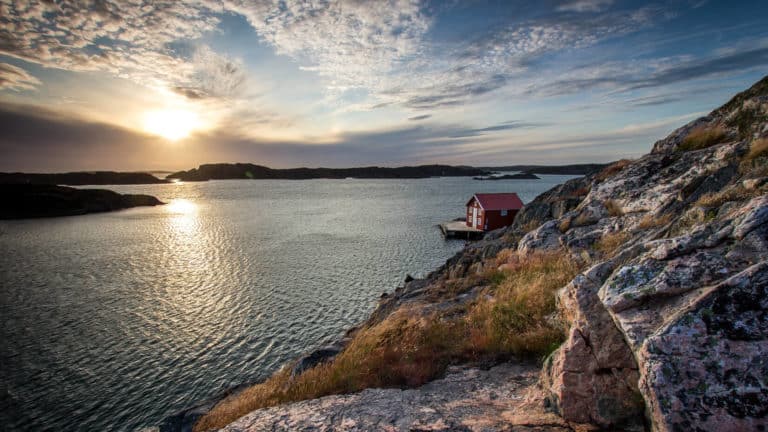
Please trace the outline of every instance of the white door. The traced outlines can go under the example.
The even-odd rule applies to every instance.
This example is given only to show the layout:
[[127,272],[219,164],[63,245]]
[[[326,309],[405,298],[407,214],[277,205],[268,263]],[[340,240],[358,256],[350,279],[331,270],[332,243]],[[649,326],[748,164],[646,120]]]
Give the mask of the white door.
[[479,223],[478,218],[478,209],[479,208],[475,207],[473,209],[473,220],[472,225],[473,227],[477,227]]

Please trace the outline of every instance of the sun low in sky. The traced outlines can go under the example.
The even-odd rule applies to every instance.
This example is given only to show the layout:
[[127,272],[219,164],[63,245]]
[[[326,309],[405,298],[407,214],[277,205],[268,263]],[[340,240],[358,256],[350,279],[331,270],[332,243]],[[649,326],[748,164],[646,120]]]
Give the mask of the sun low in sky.
[[290,0],[273,1],[211,0],[137,3],[112,0],[59,2],[0,0],[0,171],[32,171],[186,169],[206,162],[253,162],[276,167],[388,165],[435,163],[482,165],[600,162],[641,155],[657,140],[682,123],[706,113],[768,73],[768,2],[762,1],[725,2],[709,0],[683,0],[646,2],[607,0],[447,2],[410,0],[305,2]]
[[200,121],[197,115],[193,112],[181,110],[166,109],[164,110],[149,111],[144,114],[143,129],[148,133],[157,135],[171,141],[176,141],[187,137],[194,131],[200,128]]

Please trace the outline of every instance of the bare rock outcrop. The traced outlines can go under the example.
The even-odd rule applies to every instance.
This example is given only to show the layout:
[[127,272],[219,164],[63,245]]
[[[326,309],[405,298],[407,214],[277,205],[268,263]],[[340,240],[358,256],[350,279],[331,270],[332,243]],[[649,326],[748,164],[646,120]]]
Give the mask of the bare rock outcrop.
[[561,291],[559,298],[562,315],[571,323],[566,341],[546,362],[542,376],[543,387],[549,390],[548,405],[570,421],[595,424],[601,427],[620,427],[630,430],[643,430],[642,414],[643,404],[638,389],[638,369],[633,355],[597,294],[602,282],[612,269],[612,263],[604,262],[578,276]]
[[[694,121],[656,143],[651,154],[623,166],[601,179],[595,176],[588,195],[576,209],[548,225],[565,227],[559,242],[573,253],[590,245],[606,246],[594,236],[615,240],[608,258],[574,279],[560,294],[561,309],[569,330],[566,342],[547,360],[541,384],[549,393],[549,404],[566,420],[592,423],[606,428],[643,428],[633,420],[645,409],[647,426],[656,431],[701,430],[768,430],[768,283],[768,190],[765,186],[768,160],[764,147],[768,129],[768,77],[705,118]],[[554,244],[554,232],[543,225],[520,242],[519,250],[533,251]],[[611,202],[612,214],[595,216],[596,204]],[[693,139],[695,133],[718,140],[701,144]],[[574,225],[592,225],[591,231]],[[600,254],[589,253],[599,261]]]
[[574,430],[569,423],[543,409],[542,395],[535,385],[538,370],[535,366],[505,364],[486,371],[473,368],[456,368],[444,378],[415,389],[368,389],[356,394],[332,396],[252,412],[221,430],[227,432],[298,431],[437,431],[467,431],[565,432]]

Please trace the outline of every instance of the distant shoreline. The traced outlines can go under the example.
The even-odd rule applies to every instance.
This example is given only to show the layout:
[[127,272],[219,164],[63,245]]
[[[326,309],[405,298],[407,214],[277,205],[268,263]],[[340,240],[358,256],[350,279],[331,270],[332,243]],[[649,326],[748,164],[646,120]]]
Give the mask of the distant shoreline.
[[[279,169],[248,163],[222,163],[218,164],[205,164],[189,170],[173,172],[169,171],[127,172],[105,171],[88,171],[57,173],[26,173],[20,172],[0,173],[0,184],[66,185],[66,186],[163,184],[179,181],[194,182],[198,181],[239,179],[244,180],[299,180],[322,179],[417,179],[439,177],[486,177],[501,171],[520,171],[519,178],[534,179],[534,174],[575,175],[586,175],[603,169],[607,164],[580,164],[556,166],[528,165],[518,165],[494,167],[483,167],[440,165],[428,165],[393,167],[313,168],[293,168]],[[169,173],[165,178],[159,178],[155,174]]]
[[170,183],[168,180],[159,178],[144,172],[125,172],[103,171],[87,172],[49,173],[23,173],[19,172],[9,173],[0,173],[0,184],[54,185],[80,186],[87,185],[120,185],[143,184],[157,184]]

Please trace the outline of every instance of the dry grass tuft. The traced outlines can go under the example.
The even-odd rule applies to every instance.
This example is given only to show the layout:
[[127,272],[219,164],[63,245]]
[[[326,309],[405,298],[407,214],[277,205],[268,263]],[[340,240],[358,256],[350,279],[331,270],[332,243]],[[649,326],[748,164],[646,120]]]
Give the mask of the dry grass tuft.
[[503,270],[493,270],[487,279],[495,280],[476,301],[468,306],[465,314],[424,315],[417,310],[399,310],[378,324],[360,329],[346,348],[332,361],[306,371],[292,380],[288,369],[280,370],[267,380],[223,401],[198,421],[193,429],[198,432],[219,428],[256,409],[334,394],[350,393],[373,387],[408,387],[420,385],[440,376],[449,364],[471,361],[504,359],[512,356],[539,357],[553,350],[564,338],[564,328],[550,318],[555,312],[555,291],[573,278],[580,269],[564,253],[523,256],[508,248],[496,255],[495,263],[502,265]]
[[509,248],[505,248],[498,252],[495,258],[497,267],[510,261],[516,259],[518,253],[515,249]]
[[753,198],[755,196],[760,193],[758,190],[750,191],[746,190],[743,186],[739,185],[713,193],[709,193],[702,196],[694,203],[694,206],[710,208],[718,208],[727,202],[736,201],[741,201]]
[[469,335],[468,348],[474,356],[482,358],[506,357],[510,355],[528,357],[540,357],[549,353],[564,340],[564,329],[556,320],[550,319],[556,311],[555,292],[568,283],[579,271],[578,265],[562,253],[535,254],[527,256],[513,255],[503,266],[506,277],[495,289],[491,298],[484,298],[473,306],[468,313]]
[[710,127],[703,125],[693,129],[683,140],[677,148],[682,151],[692,151],[707,148],[725,141],[728,137],[727,131],[723,128],[719,126]]
[[637,227],[640,229],[648,229],[660,227],[664,226],[668,224],[672,221],[672,214],[667,214],[660,216],[656,216],[650,213],[648,213],[642,218]]
[[768,138],[756,139],[751,143],[749,151],[743,158],[739,167],[739,171],[743,174],[749,174],[753,177],[768,176]]
[[623,216],[623,211],[621,206],[616,200],[608,199],[603,203],[609,215],[613,217]]
[[745,156],[744,160],[751,161],[760,157],[768,157],[768,138],[763,138],[755,140],[751,143],[749,152]]
[[599,182],[601,182],[623,170],[626,167],[631,164],[631,160],[626,159],[622,159],[608,166],[598,173],[594,178]]
[[629,233],[622,231],[618,231],[605,235],[595,243],[594,248],[606,257],[613,256],[631,237]]

